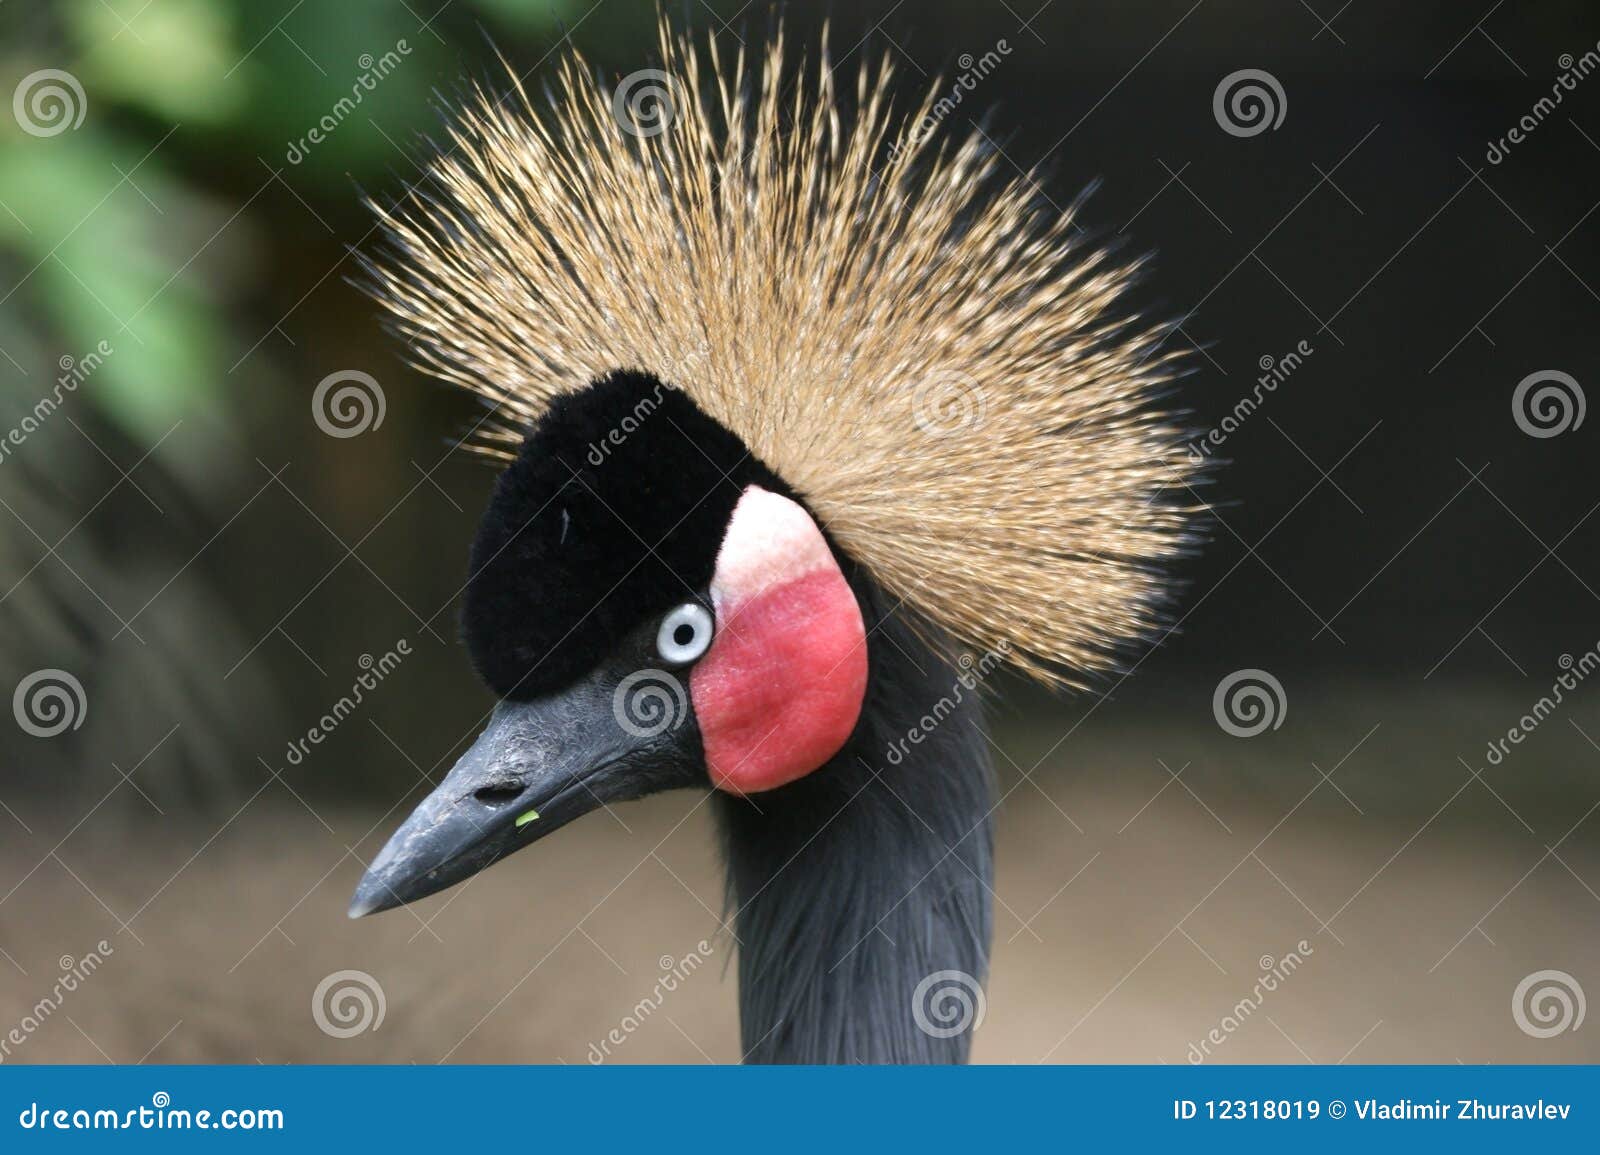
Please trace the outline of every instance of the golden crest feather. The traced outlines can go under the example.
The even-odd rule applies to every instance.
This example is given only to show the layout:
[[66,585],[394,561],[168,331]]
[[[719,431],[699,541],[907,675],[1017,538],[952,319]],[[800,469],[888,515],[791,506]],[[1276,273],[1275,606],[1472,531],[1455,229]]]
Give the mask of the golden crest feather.
[[368,264],[374,288],[425,370],[480,394],[496,409],[480,443],[504,457],[552,399],[618,367],[644,369],[683,389],[800,493],[837,542],[894,595],[966,644],[1001,653],[1043,681],[1067,685],[1114,665],[1119,646],[1149,630],[1166,585],[1158,566],[1182,547],[1196,505],[1188,488],[1199,469],[1182,450],[1179,425],[1157,405],[1179,370],[1163,329],[1132,320],[1122,302],[1139,262],[1119,262],[1078,235],[1073,213],[1047,205],[1030,175],[1014,175],[977,127],[960,136],[953,119],[929,133],[937,88],[907,117],[892,108],[892,62],[862,63],[846,113],[824,43],[817,64],[788,67],[781,30],[755,65],[741,48],[729,62],[713,34],[705,70],[694,41],[661,23],[662,69],[634,74],[612,92],[574,50],[562,59],[549,108],[537,107],[519,82],[501,99],[479,89],[457,117],[423,187],[382,217],[392,249]]

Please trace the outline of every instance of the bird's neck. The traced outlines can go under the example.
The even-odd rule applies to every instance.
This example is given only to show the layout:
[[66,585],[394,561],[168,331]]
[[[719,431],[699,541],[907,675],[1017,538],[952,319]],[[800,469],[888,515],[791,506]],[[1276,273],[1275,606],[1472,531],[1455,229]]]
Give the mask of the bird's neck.
[[719,806],[728,870],[728,892],[739,949],[741,1023],[745,1061],[775,1063],[963,1062],[972,1038],[969,1009],[981,1005],[991,926],[993,793],[975,671],[948,665],[891,618],[876,629],[870,681],[861,721],[845,748],[824,767],[790,785],[747,801],[723,796]]

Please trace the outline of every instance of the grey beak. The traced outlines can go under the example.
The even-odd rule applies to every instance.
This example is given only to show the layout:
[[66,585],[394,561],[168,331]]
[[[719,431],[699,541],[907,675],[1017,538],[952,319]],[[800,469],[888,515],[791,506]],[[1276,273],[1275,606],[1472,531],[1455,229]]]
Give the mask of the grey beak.
[[355,893],[347,913],[354,919],[419,899],[467,878],[506,855],[602,804],[592,781],[627,752],[616,727],[576,724],[570,700],[564,697],[525,703],[500,702],[483,732],[436,789],[397,830],[371,864]]
[[705,780],[698,731],[687,708],[674,715],[671,727],[624,726],[615,699],[628,686],[602,670],[565,691],[524,703],[501,701],[485,729],[433,793],[422,802],[377,855],[356,890],[347,913],[354,919],[416,900],[461,881],[588,812],[612,802]]

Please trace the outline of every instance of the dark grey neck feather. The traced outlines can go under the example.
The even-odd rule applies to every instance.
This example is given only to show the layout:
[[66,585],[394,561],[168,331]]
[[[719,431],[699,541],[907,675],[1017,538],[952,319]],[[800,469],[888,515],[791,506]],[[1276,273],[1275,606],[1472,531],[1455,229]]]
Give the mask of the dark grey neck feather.
[[986,976],[991,924],[993,788],[977,682],[979,671],[952,666],[899,621],[883,613],[883,595],[859,588],[869,631],[869,685],[861,723],[845,748],[825,766],[795,783],[747,801],[719,794],[719,814],[728,872],[728,897],[739,942],[740,1001],[744,1059],[756,1063],[959,1063],[967,1060],[972,1030],[961,1029],[962,997],[973,1000]]

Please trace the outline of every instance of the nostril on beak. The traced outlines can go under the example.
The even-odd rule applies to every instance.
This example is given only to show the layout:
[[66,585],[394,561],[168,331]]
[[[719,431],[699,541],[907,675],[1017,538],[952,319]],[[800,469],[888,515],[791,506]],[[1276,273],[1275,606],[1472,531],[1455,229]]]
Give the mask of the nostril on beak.
[[500,807],[516,801],[524,793],[524,787],[520,784],[507,783],[483,787],[475,791],[473,797],[480,802],[493,807]]

